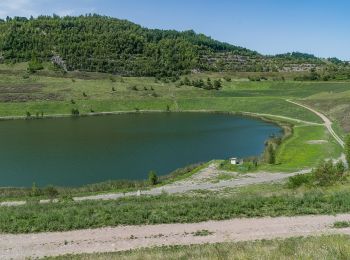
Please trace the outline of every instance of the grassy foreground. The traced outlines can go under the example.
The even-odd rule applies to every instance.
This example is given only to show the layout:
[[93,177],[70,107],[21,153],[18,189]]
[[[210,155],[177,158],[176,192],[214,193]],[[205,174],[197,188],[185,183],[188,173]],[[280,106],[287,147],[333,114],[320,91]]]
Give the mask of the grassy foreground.
[[49,259],[63,260],[70,259],[74,260],[107,259],[143,259],[147,260],[168,259],[206,259],[210,260],[237,259],[289,259],[350,259],[350,236],[332,235],[334,236],[308,237],[305,238],[301,237],[291,238],[283,240],[268,240],[248,242],[212,244],[184,246],[158,247],[147,249],[142,249],[117,253],[113,253],[73,255],[67,255]]
[[16,207],[2,207],[0,213],[0,232],[7,233],[22,233],[75,230],[80,229],[124,225],[156,224],[167,223],[188,223],[212,220],[220,220],[243,217],[286,216],[317,214],[328,214],[345,213],[350,211],[350,196],[349,183],[347,182],[342,185],[322,188],[315,187],[309,188],[302,188],[297,190],[289,189],[284,185],[278,184],[267,184],[247,187],[239,189],[229,189],[225,191],[217,192],[204,191],[186,195],[167,195],[144,197],[132,197],[111,201],[87,201],[78,203],[65,201],[59,203],[41,204],[34,203]]

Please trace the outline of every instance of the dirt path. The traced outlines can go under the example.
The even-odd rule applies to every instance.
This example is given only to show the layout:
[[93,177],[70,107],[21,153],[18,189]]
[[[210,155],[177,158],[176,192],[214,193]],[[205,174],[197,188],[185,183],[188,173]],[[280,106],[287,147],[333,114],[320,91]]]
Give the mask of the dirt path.
[[173,194],[183,193],[202,190],[216,190],[226,188],[232,188],[256,184],[278,182],[288,178],[297,174],[302,174],[310,172],[310,169],[292,173],[275,173],[261,172],[234,176],[236,173],[231,173],[233,179],[215,182],[211,181],[211,177],[220,174],[215,165],[211,164],[210,166],[200,171],[190,178],[189,179],[149,190],[140,192],[134,192],[122,194],[105,194],[93,196],[74,198],[76,201],[87,200],[106,200],[117,199],[126,196],[155,195],[161,195],[162,193]]
[[327,128],[330,133],[341,146],[344,147],[345,145],[344,141],[336,134],[332,127],[332,121],[327,117],[323,114],[314,109],[302,104],[289,100],[285,100],[288,102],[299,106],[309,110],[310,111],[314,113],[321,118],[324,122],[325,127]]
[[[332,226],[335,221],[350,221],[350,214],[345,214],[336,216],[310,216],[242,219],[235,219],[223,221],[212,221],[190,224],[171,224],[136,226],[123,226],[112,228],[91,229],[65,232],[11,235],[0,235],[0,255],[1,259],[24,259],[27,257],[32,257],[55,256],[65,254],[71,254],[120,251],[145,247],[168,245],[182,245],[212,243],[235,241],[244,241],[264,239],[285,238],[289,237],[339,233],[344,234],[350,234],[350,228],[346,229],[333,229]],[[202,236],[196,235],[195,232],[206,230]]]
[[[247,174],[241,174],[217,170],[217,164],[213,163],[201,170],[189,178],[181,181],[148,190],[133,192],[104,194],[80,197],[74,197],[74,201],[99,200],[111,200],[131,196],[142,196],[146,195],[153,196],[160,195],[164,193],[171,194],[185,193],[187,192],[203,190],[217,190],[227,188],[233,188],[255,184],[277,182],[282,181],[294,175],[307,173],[311,171],[311,169],[307,169],[292,173],[279,173],[259,172]],[[27,203],[24,201],[12,201],[8,202],[1,202],[0,206],[19,206]],[[221,174],[229,175],[230,179],[218,181],[217,177]],[[42,200],[41,203],[48,203],[48,200]]]

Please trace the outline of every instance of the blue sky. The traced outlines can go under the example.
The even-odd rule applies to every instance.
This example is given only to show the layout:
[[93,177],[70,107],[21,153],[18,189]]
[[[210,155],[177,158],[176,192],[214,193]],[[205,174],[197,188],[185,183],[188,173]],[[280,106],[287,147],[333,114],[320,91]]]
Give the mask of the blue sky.
[[88,13],[97,13],[130,20],[146,27],[153,28],[184,30],[192,29],[211,36],[216,39],[256,50],[264,54],[272,54],[296,51],[311,53],[321,57],[336,57],[350,61],[350,35],[349,31],[350,25],[350,1],[346,0],[202,0],[59,0],[0,0],[0,17],[13,16],[36,16],[40,14],[78,15]]

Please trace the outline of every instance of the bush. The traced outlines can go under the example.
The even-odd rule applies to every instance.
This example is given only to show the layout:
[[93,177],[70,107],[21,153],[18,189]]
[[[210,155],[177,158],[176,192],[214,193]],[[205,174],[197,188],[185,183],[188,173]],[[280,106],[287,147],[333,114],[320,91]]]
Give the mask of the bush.
[[28,67],[28,71],[31,73],[35,73],[36,71],[44,69],[43,65],[42,64],[42,63],[35,59],[33,59],[33,60],[29,62]]
[[44,194],[50,197],[51,198],[56,198],[59,194],[58,190],[54,187],[52,186],[48,186],[48,187],[44,189]]
[[345,176],[345,167],[343,163],[344,162],[339,161],[337,164],[333,164],[333,162],[329,160],[330,161],[323,161],[319,164],[317,168],[313,170],[313,174],[315,175],[315,179],[318,184],[323,186],[328,185],[330,185],[338,181],[340,181],[344,180]]
[[78,109],[74,108],[71,110],[71,114],[74,116],[79,116],[80,113]]
[[314,176],[311,174],[299,174],[294,176],[293,176],[289,178],[287,183],[287,187],[293,189],[301,187],[303,185],[312,185],[312,184],[314,180]]
[[148,178],[149,181],[151,185],[156,185],[158,182],[158,177],[156,173],[157,172],[151,171],[150,172]]

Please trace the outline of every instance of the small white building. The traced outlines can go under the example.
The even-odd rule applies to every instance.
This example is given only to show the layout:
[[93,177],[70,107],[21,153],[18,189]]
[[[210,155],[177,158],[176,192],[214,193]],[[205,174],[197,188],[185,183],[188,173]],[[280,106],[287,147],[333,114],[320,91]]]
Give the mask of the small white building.
[[230,158],[230,161],[231,165],[242,165],[243,163],[243,159],[238,159],[240,158],[232,157],[234,158]]

